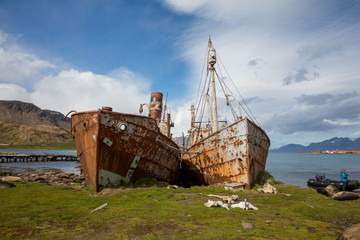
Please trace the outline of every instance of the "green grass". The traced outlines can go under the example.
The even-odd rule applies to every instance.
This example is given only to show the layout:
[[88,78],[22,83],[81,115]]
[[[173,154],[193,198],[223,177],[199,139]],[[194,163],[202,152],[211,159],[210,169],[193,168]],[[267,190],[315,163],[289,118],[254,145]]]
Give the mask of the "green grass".
[[[256,211],[245,211],[241,209],[207,208],[202,205],[210,198],[205,195],[211,194],[226,195],[235,194],[220,187],[198,187],[171,189],[155,186],[148,188],[117,189],[118,193],[114,195],[94,195],[87,191],[77,190],[67,187],[55,187],[44,184],[16,183],[16,188],[0,189],[0,239],[177,239],[334,239],[342,232],[346,225],[360,222],[360,200],[352,201],[335,201],[317,193],[311,189],[303,189],[299,187],[283,185],[276,185],[280,194],[272,195],[266,194],[255,191],[245,191],[237,193],[241,199],[245,198],[260,209]],[[242,226],[243,221],[253,224],[253,229],[244,230]],[[105,203],[109,203],[106,208],[90,213],[94,209]]]

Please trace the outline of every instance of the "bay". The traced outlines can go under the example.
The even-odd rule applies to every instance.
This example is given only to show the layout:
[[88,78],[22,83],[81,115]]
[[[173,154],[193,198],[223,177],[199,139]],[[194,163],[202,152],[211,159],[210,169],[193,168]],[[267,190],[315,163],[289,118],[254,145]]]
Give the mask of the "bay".
[[286,153],[277,153],[269,152],[266,166],[266,170],[272,174],[275,179],[284,183],[303,187],[307,187],[307,179],[314,178],[317,174],[321,175],[324,174],[326,178],[337,180],[340,180],[340,170],[345,169],[349,175],[349,180],[353,179],[360,180],[360,154],[308,154]]
[[[22,162],[4,163],[0,163],[0,171],[6,171],[15,173],[26,172],[38,172],[57,171],[61,171],[67,173],[71,173],[80,174],[80,162],[76,161],[51,161],[47,162],[31,162],[27,163]],[[47,154],[52,155],[50,154],[59,155],[76,155],[76,150],[27,150],[17,149],[0,149],[0,152],[7,153],[31,154]]]

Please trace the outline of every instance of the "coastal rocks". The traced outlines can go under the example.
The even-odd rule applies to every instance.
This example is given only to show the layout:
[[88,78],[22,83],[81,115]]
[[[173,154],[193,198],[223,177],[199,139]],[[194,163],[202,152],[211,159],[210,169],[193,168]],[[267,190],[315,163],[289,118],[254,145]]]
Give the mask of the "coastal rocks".
[[355,193],[351,192],[347,192],[343,191],[344,192],[339,192],[335,194],[332,198],[333,200],[337,200],[341,201],[346,200],[355,200],[359,198],[359,195]]
[[16,186],[12,183],[7,182],[3,181],[0,181],[0,188],[11,188]]
[[270,184],[269,183],[265,183],[263,186],[263,188],[259,188],[258,191],[261,192],[275,194],[279,193],[278,192],[275,187],[274,187]]
[[336,239],[338,240],[353,240],[360,239],[360,224],[356,224],[356,225],[351,226],[345,229],[343,233]]
[[83,183],[84,179],[83,175],[77,175],[73,173],[65,173],[59,172],[61,173],[53,172],[44,172],[40,173],[22,173],[18,174],[18,178],[19,177],[25,182],[34,182],[47,183],[51,185],[57,186],[59,185],[66,186],[70,186]]

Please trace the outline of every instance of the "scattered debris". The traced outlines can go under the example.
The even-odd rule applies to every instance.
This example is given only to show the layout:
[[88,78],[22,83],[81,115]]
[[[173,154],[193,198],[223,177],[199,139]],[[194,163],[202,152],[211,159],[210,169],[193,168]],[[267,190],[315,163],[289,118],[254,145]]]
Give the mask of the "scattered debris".
[[99,210],[104,208],[109,204],[106,203],[97,208],[91,211],[91,213]]
[[238,199],[238,195],[225,196],[217,195],[210,194],[206,196],[211,197],[215,197],[220,198],[224,201],[225,201],[229,204],[234,204],[237,199]]
[[289,197],[293,194],[290,194],[284,193],[285,196]]
[[265,183],[263,186],[263,188],[256,189],[260,192],[268,193],[277,194],[278,192],[275,187],[274,187],[268,183]]
[[179,187],[176,185],[169,185],[168,184],[167,189],[176,189]]
[[360,196],[358,194],[351,192],[341,191],[343,192],[339,192],[335,194],[332,198],[333,200],[337,200],[341,201],[346,200],[355,200],[359,198]]
[[231,205],[231,208],[241,208],[245,210],[258,210],[258,208],[254,206],[249,202],[247,202],[246,198],[245,200],[236,204]]
[[336,239],[338,240],[346,240],[355,239],[359,239],[360,233],[360,223],[351,226],[345,229],[343,233]]
[[225,183],[224,185],[224,189],[227,190],[232,190],[234,192],[240,191],[245,189],[245,184],[241,183]]
[[265,223],[269,224],[273,222],[271,220],[267,220],[266,219]]
[[226,210],[231,210],[228,207],[228,205],[220,201],[216,201],[208,200],[209,201],[205,203],[204,206],[209,207],[222,207],[228,209]]

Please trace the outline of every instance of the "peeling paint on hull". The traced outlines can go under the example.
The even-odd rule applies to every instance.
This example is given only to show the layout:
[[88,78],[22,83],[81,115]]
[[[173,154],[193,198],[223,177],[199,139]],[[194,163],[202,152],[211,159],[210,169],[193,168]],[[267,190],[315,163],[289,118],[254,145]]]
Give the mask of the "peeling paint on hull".
[[250,186],[254,181],[259,173],[265,169],[266,162],[270,141],[264,130],[259,127],[249,120],[245,118],[216,132],[208,137],[202,139],[191,146],[187,151],[191,153],[183,155],[184,164],[188,171],[187,175],[196,176],[196,179],[188,177],[189,185],[196,184],[211,184],[229,182],[244,183],[246,189],[250,189]]
[[177,146],[172,140],[161,133],[155,119],[143,116],[107,111],[99,110],[97,111],[92,111],[76,113],[71,116],[72,133],[80,160],[85,179],[85,184],[95,186],[97,191],[99,186],[108,186],[131,182],[135,183],[138,179],[150,177],[160,181],[164,181],[170,183],[177,183],[179,176],[180,153]]

